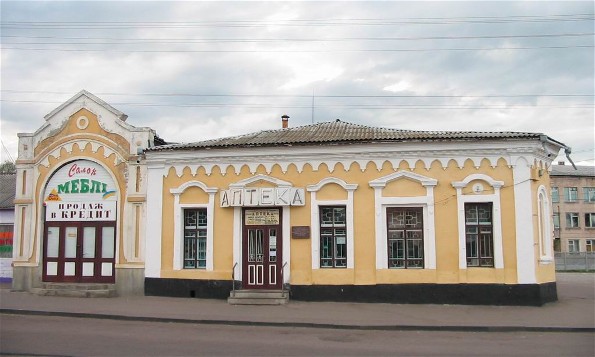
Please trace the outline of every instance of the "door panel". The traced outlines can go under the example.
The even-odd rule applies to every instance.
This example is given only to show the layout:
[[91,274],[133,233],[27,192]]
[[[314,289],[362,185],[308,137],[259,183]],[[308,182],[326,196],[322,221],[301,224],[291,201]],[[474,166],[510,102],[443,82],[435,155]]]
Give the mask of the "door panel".
[[44,239],[44,250],[43,281],[55,282],[115,283],[114,269],[115,261],[115,222],[46,222],[46,229]]
[[[248,223],[244,219],[242,253],[243,259],[243,274],[242,279],[244,288],[249,289],[280,289],[282,284],[280,271],[282,262],[281,236],[280,238],[281,226],[280,221],[281,211],[278,209],[244,209],[244,217],[246,217],[246,211],[252,211],[248,212],[251,219]],[[254,224],[254,222],[263,223],[278,223],[274,225],[264,225]],[[258,215],[261,211],[268,216],[264,218]]]

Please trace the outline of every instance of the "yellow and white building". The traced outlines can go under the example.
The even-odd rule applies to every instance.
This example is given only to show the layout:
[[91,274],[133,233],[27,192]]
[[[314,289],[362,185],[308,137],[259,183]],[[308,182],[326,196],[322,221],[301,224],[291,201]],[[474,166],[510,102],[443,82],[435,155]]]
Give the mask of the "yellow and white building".
[[140,162],[143,150],[161,141],[150,128],[136,128],[126,123],[127,116],[90,93],[82,91],[44,117],[46,122],[34,133],[19,134],[15,207],[15,228],[13,254],[13,289],[57,294],[54,289],[69,289],[67,284],[50,285],[57,283],[85,284],[84,290],[91,288],[86,284],[101,283],[120,294],[142,294],[144,285],[146,197],[146,166]]
[[[18,165],[17,220],[14,287],[26,290],[55,278],[70,280],[67,270],[81,281],[102,280],[110,262],[115,270],[114,283],[120,294],[142,290],[148,295],[227,298],[233,288],[244,290],[289,290],[291,299],[342,301],[540,305],[557,299],[553,255],[549,167],[563,145],[543,134],[503,132],[423,132],[370,127],[337,121],[262,131],[246,135],[185,144],[164,144],[151,129],[136,129],[125,124],[120,113],[89,93],[83,92],[47,116],[48,124],[34,134],[21,134]],[[112,260],[88,259],[82,256],[69,261],[58,247],[58,259],[48,256],[50,235],[58,233],[60,245],[69,244],[69,221],[52,222],[48,212],[64,217],[50,197],[55,187],[63,202],[87,202],[115,209],[115,223],[85,224],[89,218],[100,215],[93,206],[79,216],[77,242],[85,242],[87,231],[113,227],[115,251]],[[103,200],[103,186],[94,186],[102,195],[87,201],[77,197],[69,201],[61,173],[72,169],[72,163],[104,173],[105,190],[117,193]],[[104,248],[95,243],[95,256]],[[95,232],[96,242],[104,238]]]

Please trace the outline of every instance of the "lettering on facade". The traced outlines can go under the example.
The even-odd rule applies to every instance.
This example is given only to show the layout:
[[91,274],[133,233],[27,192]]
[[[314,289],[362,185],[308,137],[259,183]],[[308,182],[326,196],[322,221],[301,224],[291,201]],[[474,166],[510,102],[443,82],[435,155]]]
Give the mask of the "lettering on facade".
[[258,209],[256,210],[245,210],[244,225],[280,225],[279,209]]
[[58,194],[63,193],[107,193],[107,184],[98,181],[87,179],[75,179],[58,185]]
[[244,188],[242,189],[232,189],[221,191],[220,196],[220,207],[226,207],[249,206],[305,206],[305,192],[303,188]]
[[68,177],[72,177],[78,174],[83,174],[91,176],[96,176],[97,172],[96,168],[90,167],[82,167],[78,166],[75,162],[70,168],[68,172]]
[[116,201],[104,201],[102,202],[46,202],[46,221],[112,221],[116,220]]

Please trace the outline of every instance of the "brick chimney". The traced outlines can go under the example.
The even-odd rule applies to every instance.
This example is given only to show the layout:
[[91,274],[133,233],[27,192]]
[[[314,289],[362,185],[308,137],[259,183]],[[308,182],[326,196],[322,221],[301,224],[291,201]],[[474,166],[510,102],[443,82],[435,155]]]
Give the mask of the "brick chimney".
[[284,115],[280,118],[282,118],[282,128],[288,128],[288,122],[290,117],[288,115]]

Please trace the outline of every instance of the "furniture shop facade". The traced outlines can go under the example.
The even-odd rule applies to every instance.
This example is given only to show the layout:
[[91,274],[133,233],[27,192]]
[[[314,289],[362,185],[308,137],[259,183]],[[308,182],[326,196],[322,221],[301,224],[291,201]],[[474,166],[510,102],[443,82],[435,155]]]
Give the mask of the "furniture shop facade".
[[48,283],[90,284],[101,283],[115,285],[118,294],[142,294],[144,273],[144,221],[146,213],[146,190],[145,169],[138,154],[145,148],[154,144],[155,132],[148,128],[136,128],[126,123],[126,116],[90,93],[82,91],[46,116],[44,125],[34,133],[19,134],[19,148],[15,205],[15,228],[13,258],[13,290],[33,291]]

